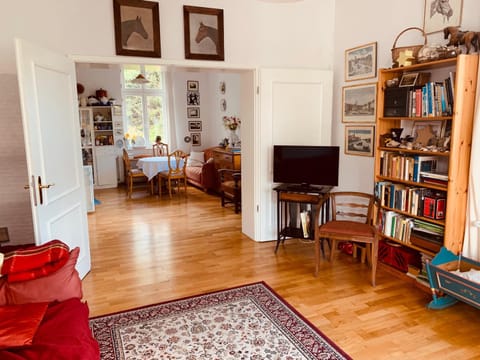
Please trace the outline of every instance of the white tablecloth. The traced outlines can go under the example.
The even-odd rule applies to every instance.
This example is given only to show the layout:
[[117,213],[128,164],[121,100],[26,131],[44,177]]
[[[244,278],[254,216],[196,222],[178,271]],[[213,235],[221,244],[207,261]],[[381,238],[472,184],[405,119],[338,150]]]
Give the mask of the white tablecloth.
[[[163,156],[159,157],[146,157],[138,159],[137,163],[137,167],[142,170],[142,171],[148,178],[150,180],[156,176],[160,172],[169,170],[168,163],[168,156]],[[172,158],[172,166],[176,165],[175,164],[175,160],[176,159]]]

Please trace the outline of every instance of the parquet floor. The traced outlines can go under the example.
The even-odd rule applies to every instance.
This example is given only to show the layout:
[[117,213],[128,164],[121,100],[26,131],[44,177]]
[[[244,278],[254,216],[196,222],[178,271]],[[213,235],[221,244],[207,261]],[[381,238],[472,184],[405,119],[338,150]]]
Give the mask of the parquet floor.
[[425,305],[431,300],[428,294],[380,269],[375,289],[369,284],[369,268],[346,254],[339,254],[333,265],[326,260],[322,262],[319,277],[313,277],[314,266],[313,245],[299,240],[287,240],[275,256],[274,242],[258,243],[241,234],[241,218],[230,209],[221,208],[219,199],[193,188],[188,188],[188,198],[181,194],[171,199],[146,196],[142,193],[134,193],[132,200],[127,200],[122,188],[96,191],[95,196],[102,202],[93,214],[88,215],[91,247],[92,269],[83,281],[84,297],[88,302],[92,316],[104,314],[258,281],[265,281],[319,329],[355,359],[480,359],[480,311],[462,303],[441,311],[428,310]]

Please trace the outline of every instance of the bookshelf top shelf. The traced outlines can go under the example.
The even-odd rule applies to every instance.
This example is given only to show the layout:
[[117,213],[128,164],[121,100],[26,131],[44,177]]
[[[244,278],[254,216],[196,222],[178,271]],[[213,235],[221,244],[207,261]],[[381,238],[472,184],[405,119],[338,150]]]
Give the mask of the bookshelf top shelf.
[[[381,72],[386,73],[400,73],[426,69],[431,69],[440,68],[448,66],[455,66],[457,62],[457,57],[445,59],[429,62],[402,67],[394,68],[388,68],[380,69]],[[458,55],[461,56],[463,55]]]
[[406,153],[415,155],[430,156],[441,156],[448,157],[451,153],[447,151],[443,152],[437,151],[438,152],[426,151],[417,150],[395,147],[379,147],[378,150],[388,151],[393,152]]

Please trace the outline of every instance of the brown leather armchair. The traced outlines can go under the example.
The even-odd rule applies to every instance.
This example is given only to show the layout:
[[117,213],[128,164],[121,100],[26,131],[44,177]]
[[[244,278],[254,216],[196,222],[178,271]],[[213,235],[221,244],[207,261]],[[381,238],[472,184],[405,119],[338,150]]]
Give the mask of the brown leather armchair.
[[220,189],[221,203],[222,207],[229,203],[233,204],[234,206],[235,213],[239,213],[241,209],[241,173],[239,170],[225,169],[219,169],[220,183]]

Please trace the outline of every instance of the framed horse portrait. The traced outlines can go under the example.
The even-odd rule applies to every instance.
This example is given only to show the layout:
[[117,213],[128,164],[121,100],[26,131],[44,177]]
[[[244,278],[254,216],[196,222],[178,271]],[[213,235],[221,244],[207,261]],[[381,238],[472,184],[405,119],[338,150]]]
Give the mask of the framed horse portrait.
[[113,0],[116,53],[118,55],[150,57],[161,57],[159,17],[159,7],[158,2],[137,0]]
[[184,33],[185,55],[185,59],[212,60],[224,61],[224,24],[223,9],[219,9],[190,6],[183,6],[184,16]]
[[462,0],[425,0],[424,21],[424,33],[427,34],[439,32],[448,27],[457,27],[461,25],[462,7],[463,7]]

